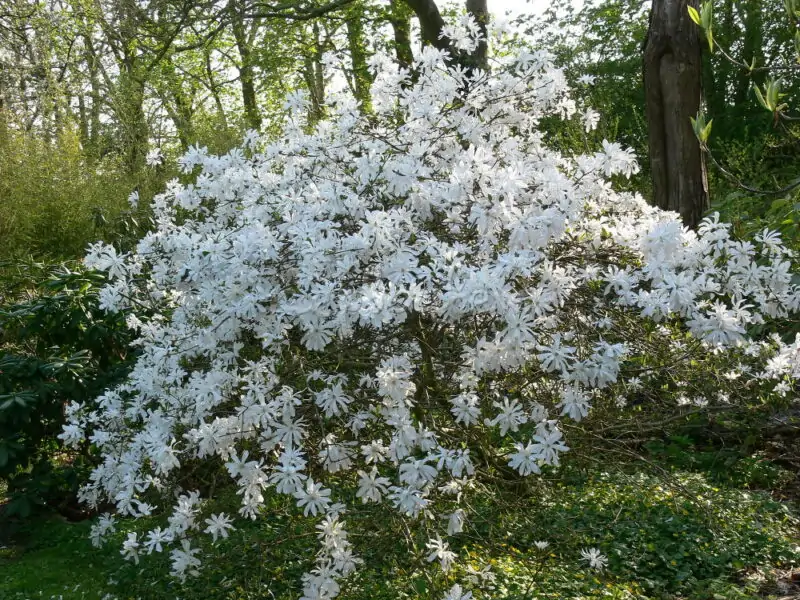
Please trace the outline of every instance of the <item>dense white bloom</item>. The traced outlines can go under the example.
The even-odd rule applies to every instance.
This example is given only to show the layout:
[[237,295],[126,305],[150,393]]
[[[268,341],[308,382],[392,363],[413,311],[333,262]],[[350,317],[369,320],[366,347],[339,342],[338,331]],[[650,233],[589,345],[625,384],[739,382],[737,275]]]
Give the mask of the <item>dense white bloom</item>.
[[[701,356],[698,365],[718,361],[769,393],[788,394],[800,374],[800,342],[749,340],[753,326],[798,312],[800,301],[790,253],[770,231],[749,242],[733,240],[728,227],[712,215],[695,233],[682,228],[678,216],[649,206],[639,195],[615,192],[606,177],[632,175],[638,168],[630,151],[607,141],[597,153],[569,157],[548,147],[537,127],[544,117],[570,118],[578,114],[564,75],[545,52],[528,52],[493,65],[490,74],[450,65],[443,51],[426,45],[413,65],[414,77],[379,55],[374,56],[373,114],[366,118],[346,94],[331,97],[323,120],[312,127],[304,120],[309,101],[301,92],[289,95],[283,133],[273,140],[248,134],[244,149],[213,157],[206,148],[191,147],[178,164],[193,183],[172,182],[151,202],[155,226],[128,255],[102,243],[88,247],[86,266],[108,272],[110,283],[101,293],[104,310],[136,312],[127,317],[139,355],[126,381],[92,402],[70,407],[61,440],[73,445],[90,440],[102,457],[80,497],[94,507],[110,501],[120,513],[138,517],[161,513],[147,502],[175,503],[159,527],[123,542],[123,555],[135,561],[143,553],[169,551],[178,578],[197,572],[200,558],[187,540],[202,529],[216,539],[232,529],[232,518],[217,514],[201,523],[201,495],[174,489],[189,464],[221,464],[238,490],[241,517],[255,519],[265,513],[269,494],[286,494],[306,517],[318,519],[319,552],[302,581],[303,598],[331,600],[359,563],[341,516],[375,502],[427,527],[437,523],[427,555],[447,570],[457,557],[440,535],[460,533],[466,525],[461,504],[491,465],[503,460],[524,477],[558,465],[568,449],[559,419],[591,419],[592,406],[613,407],[620,398],[634,399],[651,377]],[[667,399],[684,398],[687,404],[736,400],[736,381],[713,379],[719,390],[682,386]],[[445,30],[456,47],[468,50],[476,44],[479,28],[467,17]],[[113,520],[104,516],[92,530],[93,541],[113,531]],[[596,569],[606,564],[597,550],[583,556]],[[446,600],[466,600],[472,596],[455,585]],[[596,112],[586,110],[583,125],[596,126]]]

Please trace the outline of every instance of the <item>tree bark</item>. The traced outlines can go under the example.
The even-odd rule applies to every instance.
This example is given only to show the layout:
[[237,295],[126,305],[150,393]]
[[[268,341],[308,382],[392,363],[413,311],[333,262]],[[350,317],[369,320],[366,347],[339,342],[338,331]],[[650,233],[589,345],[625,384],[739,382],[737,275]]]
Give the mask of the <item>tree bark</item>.
[[259,111],[255,83],[255,77],[251,44],[245,24],[244,9],[232,0],[228,6],[231,14],[232,30],[240,58],[240,63],[238,67],[245,119],[248,127],[257,130],[261,127],[262,121]]
[[451,46],[451,39],[442,33],[445,22],[434,0],[403,0],[413,10],[419,20],[423,44],[450,52],[451,61],[465,67],[469,73],[475,69],[488,70],[487,52],[488,48],[486,39],[487,27],[490,16],[487,5],[487,0],[466,0],[466,10],[477,22],[485,38],[472,53],[460,52]]
[[488,70],[488,46],[487,29],[490,17],[487,4],[487,0],[466,0],[466,7],[467,11],[476,21],[483,37],[477,48],[467,59],[469,66],[478,68],[485,71]]
[[308,87],[311,104],[309,119],[310,124],[316,124],[324,115],[325,84],[322,57],[324,50],[324,45],[318,23],[314,21],[311,26],[310,48],[304,54],[304,63],[303,76]]
[[689,17],[687,6],[697,7],[697,0],[653,0],[649,29],[644,52],[644,77],[651,171],[653,183],[653,203],[663,209],[678,212],[687,227],[696,228],[708,206],[708,189],[704,159],[700,146],[691,126],[690,118],[696,116],[701,104],[702,63],[699,30]]
[[394,48],[397,61],[400,67],[410,70],[413,62],[413,54],[411,46],[410,21],[410,11],[408,6],[399,0],[390,0],[389,19],[393,30],[394,38]]
[[441,50],[450,51],[450,39],[441,35],[445,22],[434,0],[404,0],[409,7],[413,10],[419,20],[422,40],[423,44],[432,46]]
[[372,79],[369,69],[367,54],[367,44],[364,36],[363,25],[365,14],[363,5],[359,2],[355,2],[349,7],[346,19],[347,36],[352,68],[352,82],[354,94],[359,103],[360,109],[364,114],[372,112],[370,90]]

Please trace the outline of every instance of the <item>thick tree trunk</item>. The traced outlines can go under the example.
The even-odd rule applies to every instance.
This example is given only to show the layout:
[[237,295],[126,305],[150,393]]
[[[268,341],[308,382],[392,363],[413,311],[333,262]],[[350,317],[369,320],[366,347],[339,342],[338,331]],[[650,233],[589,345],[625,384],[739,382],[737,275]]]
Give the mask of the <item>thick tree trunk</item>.
[[467,11],[476,21],[484,39],[479,44],[474,53],[468,57],[469,66],[476,67],[483,70],[488,70],[488,60],[487,53],[488,49],[487,36],[487,29],[490,16],[488,11],[487,0],[466,0],[466,7]]
[[[440,12],[435,0],[403,0],[413,10],[419,20],[423,44],[430,45],[442,50],[447,50],[451,52],[452,59],[469,69],[478,68],[485,70],[488,68],[487,55],[487,44],[485,39],[472,54],[460,53],[451,47],[451,40],[442,33],[445,22]],[[487,0],[466,0],[466,10],[477,22],[485,38],[490,15],[488,11]]]
[[663,209],[678,212],[686,226],[695,229],[708,205],[708,190],[704,159],[700,146],[691,126],[690,118],[696,116],[700,107],[702,74],[701,49],[697,26],[690,19],[687,9],[688,4],[697,7],[697,0],[653,0],[648,35],[644,52],[644,78],[649,136],[650,161],[653,183],[653,203]]
[[422,42],[426,45],[430,45],[441,50],[450,50],[450,42],[449,38],[441,36],[445,23],[443,18],[434,0],[404,0],[409,7],[413,10],[419,20]]

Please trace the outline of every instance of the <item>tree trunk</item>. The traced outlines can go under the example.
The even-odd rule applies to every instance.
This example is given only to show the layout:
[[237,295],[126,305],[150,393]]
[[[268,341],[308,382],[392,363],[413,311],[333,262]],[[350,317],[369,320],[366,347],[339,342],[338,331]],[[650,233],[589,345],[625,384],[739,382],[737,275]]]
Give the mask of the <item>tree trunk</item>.
[[134,73],[132,68],[122,74],[117,92],[119,96],[117,100],[117,115],[122,131],[122,146],[124,154],[126,167],[130,173],[136,173],[143,167],[148,147],[149,129],[144,109],[145,87],[144,81]]
[[409,7],[413,10],[419,20],[422,40],[423,44],[432,46],[441,50],[450,50],[450,40],[445,36],[441,36],[442,31],[445,24],[444,20],[434,0],[404,0]]
[[686,226],[695,229],[708,207],[708,190],[704,158],[698,141],[691,126],[690,118],[696,116],[700,107],[702,74],[701,49],[697,26],[690,19],[687,9],[688,4],[697,7],[697,0],[653,0],[649,29],[644,52],[644,79],[649,138],[650,161],[653,183],[653,203],[663,209],[678,212]]
[[413,62],[413,54],[411,45],[410,26],[410,11],[407,5],[398,0],[390,0],[390,15],[389,19],[393,30],[395,55],[398,63],[401,68],[410,69]]
[[466,10],[477,22],[485,38],[471,54],[460,52],[451,46],[451,41],[447,36],[442,34],[445,22],[434,0],[403,0],[413,10],[419,20],[423,44],[430,45],[442,50],[450,51],[451,61],[461,64],[469,72],[476,68],[484,70],[488,69],[486,35],[488,22],[490,17],[487,5],[487,0],[466,0]]
[[316,124],[324,115],[325,86],[324,75],[324,69],[321,61],[324,49],[324,45],[322,40],[318,23],[314,21],[311,27],[311,38],[309,47],[304,54],[304,63],[303,76],[308,87],[311,104],[309,119],[309,124]]
[[246,30],[243,9],[232,1],[229,5],[232,23],[232,30],[240,58],[240,63],[238,67],[245,118],[248,127],[259,131],[262,122],[258,107],[255,85],[255,77],[251,45]]
[[476,21],[483,37],[483,41],[481,41],[475,51],[467,59],[469,66],[478,68],[482,70],[488,70],[488,59],[487,55],[488,47],[487,29],[490,17],[487,4],[487,0],[466,0],[466,10]]
[[346,22],[348,45],[351,58],[353,86],[354,95],[358,101],[362,113],[371,113],[371,101],[370,90],[372,79],[369,69],[367,55],[367,46],[364,36],[363,26],[364,14],[364,7],[359,1],[349,7]]

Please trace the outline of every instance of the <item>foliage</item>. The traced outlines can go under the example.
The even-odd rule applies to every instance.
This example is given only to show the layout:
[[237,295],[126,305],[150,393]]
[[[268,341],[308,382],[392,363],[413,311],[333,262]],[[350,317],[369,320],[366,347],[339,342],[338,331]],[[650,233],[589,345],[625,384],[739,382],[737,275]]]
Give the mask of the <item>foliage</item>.
[[151,170],[133,175],[127,174],[111,161],[98,164],[87,163],[74,134],[66,132],[53,144],[27,134],[9,132],[7,139],[0,138],[0,238],[4,241],[0,251],[0,259],[9,260],[33,256],[40,260],[73,260],[82,255],[89,243],[101,239],[116,243],[124,242],[126,233],[142,236],[147,217],[143,211],[131,212],[127,199],[131,190],[138,189],[143,201],[152,196],[152,190],[164,185],[165,175]]
[[615,140],[633,150],[642,169],[627,182],[617,182],[627,189],[635,190],[646,196],[650,185],[644,95],[642,83],[642,49],[647,29],[647,12],[643,4],[637,0],[610,0],[585,2],[577,12],[570,0],[550,2],[548,10],[539,17],[522,16],[519,21],[535,41],[536,46],[552,52],[557,65],[563,68],[573,87],[575,95],[587,105],[599,110],[602,116],[595,131],[585,131],[581,125],[553,122],[549,128],[545,123],[546,131],[557,139],[563,152],[586,152],[587,148],[597,144],[604,139]]
[[[706,10],[707,19],[713,14],[714,51],[704,53],[703,91],[707,115],[713,122],[713,131],[706,144],[727,174],[710,164],[709,177],[712,211],[719,212],[724,220],[734,224],[737,235],[745,238],[766,227],[780,231],[787,245],[797,250],[800,239],[796,193],[766,196],[745,191],[736,181],[761,190],[776,190],[797,179],[798,134],[796,122],[791,118],[777,120],[758,102],[756,88],[764,91],[771,68],[776,68],[775,77],[783,76],[783,92],[789,97],[797,97],[800,83],[794,78],[785,76],[793,67],[784,63],[787,48],[794,49],[794,29],[787,20],[783,1],[764,2],[760,0],[719,0]],[[621,141],[633,149],[644,169],[629,185],[647,197],[650,184],[647,139],[644,116],[644,91],[641,83],[642,51],[647,30],[647,3],[627,0],[593,0],[585,3],[577,12],[568,1],[554,2],[546,13],[529,25],[531,18],[521,19],[544,48],[553,49],[557,63],[565,68],[573,81],[589,78],[593,82],[584,88],[585,101],[603,114],[598,135]],[[571,151],[585,151],[585,136],[581,129],[556,126],[547,130]]]
[[[733,3],[725,2],[721,8],[714,8],[709,1],[700,2],[700,11],[690,7],[689,14],[707,40],[709,51],[706,70],[710,85],[706,108],[717,123],[710,141],[708,132],[698,135],[702,145],[711,158],[720,187],[715,205],[725,216],[752,230],[765,224],[780,230],[790,247],[798,247],[800,235],[797,187],[798,173],[792,166],[798,153],[798,132],[795,118],[787,114],[788,104],[783,98],[798,95],[800,82],[794,78],[786,79],[786,74],[794,71],[796,64],[785,62],[785,49],[791,49],[800,58],[800,38],[796,30],[797,10],[795,0],[788,0],[771,5],[750,1],[738,3],[734,11]],[[696,120],[705,122],[706,118],[701,113]]]
[[89,444],[84,445],[71,452],[64,450],[57,439],[65,421],[65,407],[68,402],[85,401],[94,397],[107,386],[119,381],[132,357],[126,348],[130,338],[121,313],[111,314],[100,310],[99,293],[106,280],[105,275],[66,266],[48,269],[36,264],[29,266],[19,264],[13,277],[11,268],[6,269],[0,292],[0,431],[0,479],[4,480],[10,500],[0,514],[1,518],[26,517],[37,507],[47,504],[58,506],[74,501],[78,486],[89,465]]

